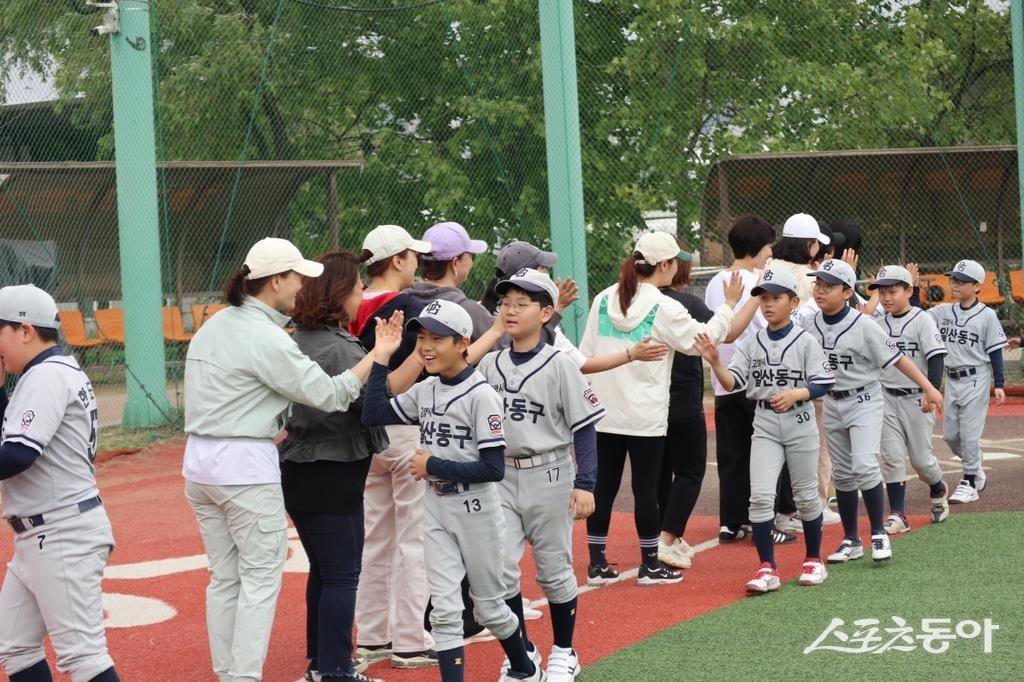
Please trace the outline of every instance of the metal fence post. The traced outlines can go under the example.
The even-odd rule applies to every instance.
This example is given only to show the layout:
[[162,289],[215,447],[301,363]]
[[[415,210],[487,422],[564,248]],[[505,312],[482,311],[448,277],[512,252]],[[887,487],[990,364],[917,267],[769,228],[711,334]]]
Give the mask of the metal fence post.
[[[1024,207],[1024,162],[1022,162],[1022,153],[1024,146],[1021,142],[1021,138],[1024,133],[1024,10],[1024,2],[1020,0],[1011,0],[1011,10],[1010,14],[1012,45],[1017,147],[1018,187],[1019,207]],[[1020,215],[1020,226],[1022,255],[1021,262],[1024,267],[1024,212],[1018,211]]]
[[125,352],[127,395],[122,422],[127,426],[155,426],[165,422],[170,409],[166,388],[162,312],[162,290],[154,125],[152,65],[150,47],[149,0],[119,0],[120,30],[110,33],[112,87],[121,282],[125,321]]
[[574,26],[572,0],[539,0],[541,46],[550,224],[552,248],[560,257],[554,273],[558,276],[572,276],[579,287],[580,301],[567,310],[563,320],[564,332],[577,343],[585,327],[589,303],[578,105]]

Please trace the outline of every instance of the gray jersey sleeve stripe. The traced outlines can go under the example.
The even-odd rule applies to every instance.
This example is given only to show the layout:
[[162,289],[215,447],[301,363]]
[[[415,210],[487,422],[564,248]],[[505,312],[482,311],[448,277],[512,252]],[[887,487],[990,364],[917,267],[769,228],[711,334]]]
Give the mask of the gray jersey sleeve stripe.
[[809,379],[807,383],[824,384],[835,384],[835,378],[826,376],[814,376]]
[[602,418],[607,412],[602,408],[602,409],[575,423],[570,426],[570,431],[574,433],[592,423]]
[[730,368],[729,370],[733,375],[736,379],[737,383],[736,384],[736,388],[742,388],[746,383],[745,378],[738,372],[734,369]]
[[22,434],[15,434],[4,437],[4,442],[13,441],[23,441],[30,447],[37,450],[41,453],[45,446],[40,442]]
[[397,398],[392,398],[390,401],[391,405],[398,416],[404,420],[408,424],[414,424],[415,420],[408,416],[402,408],[400,403]]
[[926,354],[926,359],[929,359],[937,355],[944,355],[948,353],[945,347],[939,347]]
[[1008,342],[1004,341],[994,345],[990,347],[986,348],[985,352],[988,353],[1004,348],[1008,346]]
[[882,369],[886,368],[890,366],[896,362],[904,355],[902,351],[898,351],[897,353],[893,355],[890,359],[883,364]]
[[484,439],[477,442],[478,448],[482,448],[486,447],[491,448],[499,446],[504,446],[506,442],[504,438],[494,438],[492,439]]

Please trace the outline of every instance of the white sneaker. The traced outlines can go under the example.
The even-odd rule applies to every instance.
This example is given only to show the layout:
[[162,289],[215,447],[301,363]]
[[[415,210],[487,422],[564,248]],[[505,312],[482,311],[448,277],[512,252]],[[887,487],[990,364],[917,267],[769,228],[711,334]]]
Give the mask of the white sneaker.
[[983,491],[987,484],[987,477],[983,469],[979,467],[979,471],[976,476],[975,483],[975,488],[979,493]]
[[863,548],[859,540],[855,541],[844,538],[839,547],[835,552],[827,557],[827,562],[830,564],[845,563],[863,557]]
[[581,668],[576,652],[570,648],[566,649],[557,646],[553,646],[549,657],[546,671],[549,682],[571,682],[581,674]]
[[779,530],[785,533],[803,533],[803,526],[797,513],[791,515],[776,514],[775,519],[775,527]]
[[939,497],[931,497],[931,515],[933,523],[939,523],[943,522],[948,518],[949,514],[948,488],[944,482],[944,494]]
[[820,585],[826,580],[828,574],[824,564],[820,560],[808,559],[802,565],[802,573],[799,579],[799,585],[809,586]]
[[[535,644],[533,649],[527,651],[528,656],[539,671],[542,665],[542,657],[538,649]],[[505,678],[510,669],[510,663],[507,657],[505,657],[500,670],[501,680],[507,679]],[[515,678],[507,678],[511,680]]]
[[885,530],[890,535],[905,533],[911,529],[905,517],[897,513],[894,513],[889,516],[885,524]]
[[523,613],[525,620],[530,621],[539,619],[543,617],[543,614],[540,610],[533,608],[524,600]]
[[954,492],[947,501],[951,504],[964,504],[980,500],[977,489],[969,484],[968,480],[961,480]]
[[827,506],[823,508],[822,518],[824,526],[829,526],[841,523],[841,518],[839,514]]
[[892,552],[890,540],[886,533],[871,535],[872,549],[872,559],[877,562],[889,560],[892,556]]
[[658,559],[663,563],[676,568],[686,569],[690,568],[692,564],[690,556],[678,544],[666,545],[659,541],[658,546]]
[[775,569],[768,563],[762,563],[754,578],[746,583],[746,591],[751,594],[761,594],[780,589],[781,585],[780,579]]
[[465,644],[475,643],[495,640],[496,638],[487,628],[483,628],[481,631],[471,636],[464,639]]
[[678,537],[675,542],[675,545],[679,547],[686,555],[692,558],[696,554],[695,550],[681,537]]
[[536,665],[534,674],[524,678],[512,677],[507,673],[503,673],[499,679],[499,682],[546,682],[548,678],[544,670],[538,665]]

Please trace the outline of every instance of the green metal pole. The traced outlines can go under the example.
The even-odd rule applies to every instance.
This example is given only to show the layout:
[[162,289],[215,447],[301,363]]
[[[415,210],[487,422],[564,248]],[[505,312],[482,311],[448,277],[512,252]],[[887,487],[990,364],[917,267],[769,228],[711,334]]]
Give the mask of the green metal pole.
[[578,341],[584,330],[589,304],[579,123],[573,11],[571,0],[539,0],[541,45],[550,223],[552,248],[560,257],[555,271],[556,277],[572,276],[578,285],[580,300],[565,312],[563,323],[566,333],[574,341]]
[[121,281],[125,320],[125,352],[127,395],[122,422],[127,426],[154,426],[165,422],[170,409],[166,391],[164,346],[162,330],[162,296],[152,80],[149,0],[119,0],[120,30],[110,34],[113,109]]
[[1024,143],[1022,139],[1024,135],[1024,10],[1024,2],[1020,0],[1011,0],[1011,9],[1010,16],[1011,26],[1016,125],[1018,176],[1018,212],[1020,216],[1021,247],[1022,251],[1021,258],[1022,266],[1024,266],[1024,211],[1020,210],[1024,207]]

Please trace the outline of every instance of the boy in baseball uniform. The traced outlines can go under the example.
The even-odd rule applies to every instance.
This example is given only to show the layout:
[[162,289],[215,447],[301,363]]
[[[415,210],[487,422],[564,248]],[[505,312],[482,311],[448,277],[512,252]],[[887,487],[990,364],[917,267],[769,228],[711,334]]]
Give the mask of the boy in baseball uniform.
[[517,618],[505,602],[505,589],[502,582],[506,536],[504,515],[496,484],[505,476],[505,445],[502,401],[483,376],[465,361],[473,326],[470,316],[459,304],[442,300],[430,302],[419,316],[409,321],[407,327],[417,333],[417,351],[430,377],[389,401],[386,381],[389,358],[402,342],[399,333],[378,323],[373,368],[364,400],[363,421],[366,425],[419,424],[420,444],[409,464],[414,479],[427,480],[429,489],[425,497],[424,548],[433,609],[429,617],[443,682],[461,682],[464,677],[463,605],[460,584],[464,574],[468,578],[477,621],[499,639],[511,666],[500,679],[542,681],[547,676],[528,656]]
[[870,523],[873,560],[878,561],[889,560],[893,554],[885,526],[883,481],[878,458],[883,418],[883,402],[880,379],[885,368],[894,367],[922,389],[922,410],[941,409],[942,396],[921,371],[897,346],[872,319],[847,305],[857,279],[853,268],[842,260],[830,259],[823,262],[819,270],[808,275],[815,277],[814,296],[819,310],[800,322],[822,346],[835,375],[835,384],[823,398],[823,420],[844,535],[841,546],[827,558],[829,563],[842,563],[861,558],[864,552],[858,533],[858,489],[863,497]]
[[57,344],[59,324],[56,303],[47,293],[28,284],[0,288],[0,386],[5,372],[20,376],[10,400],[0,387],[0,406],[4,412],[0,453],[0,480],[5,518],[14,532],[14,553],[0,590],[0,661],[12,682],[47,682],[53,679],[45,657],[44,639],[48,634],[56,654],[57,669],[76,682],[111,682],[119,679],[107,649],[101,599],[101,582],[106,562],[115,545],[111,526],[98,494],[93,464],[97,443],[97,402],[90,382],[73,357],[65,355]]
[[[559,289],[547,274],[525,268],[495,286],[499,310],[512,347],[486,355],[477,368],[504,401],[506,474],[498,486],[504,511],[507,534],[504,576],[506,602],[519,618],[531,657],[539,666],[542,656],[527,638],[520,585],[520,561],[528,541],[532,546],[538,581],[550,605],[554,642],[546,671],[550,682],[572,682],[582,669],[572,643],[577,611],[577,584],[572,565],[572,522],[593,513],[597,462],[595,425],[605,413],[599,401],[573,361],[564,353],[543,342],[541,333],[558,303]],[[574,476],[570,448],[574,444],[578,470]]]
[[990,382],[994,385],[995,403],[1002,404],[1005,399],[1002,349],[1008,345],[1005,333],[994,311],[978,300],[977,296],[985,279],[985,270],[977,261],[961,259],[949,273],[953,303],[936,306],[928,311],[935,320],[947,350],[946,367],[947,383],[943,422],[943,436],[952,451],[963,463],[963,477],[948,501],[954,505],[977,501],[986,484],[980,444],[988,409]]
[[[920,410],[922,390],[892,366],[883,371],[881,381],[884,394],[884,416],[880,447],[880,463],[889,501],[890,512],[885,529],[890,535],[903,533],[909,530],[905,512],[906,454],[918,476],[930,489],[932,522],[943,522],[949,516],[948,493],[938,461],[933,453],[931,436],[934,430],[934,415]],[[921,309],[911,305],[914,279],[910,270],[898,265],[888,265],[880,268],[875,280],[867,287],[877,293],[885,315],[876,320],[896,346],[926,375],[933,386],[941,386],[945,348],[933,318]]]
[[819,435],[812,401],[822,396],[835,383],[832,370],[816,340],[792,322],[791,317],[800,304],[796,277],[790,271],[768,268],[763,273],[750,295],[760,299],[760,310],[769,326],[743,339],[727,367],[722,362],[711,339],[705,335],[698,336],[698,348],[724,389],[731,391],[741,387],[756,405],[750,460],[751,491],[749,513],[760,563],[757,573],[746,585],[748,593],[757,594],[778,590],[781,584],[774,555],[773,525],[777,480],[784,464],[789,468],[794,498],[802,524],[806,547],[806,556],[799,581],[801,585],[819,585],[828,577],[821,558],[822,506],[817,490],[818,480]]

